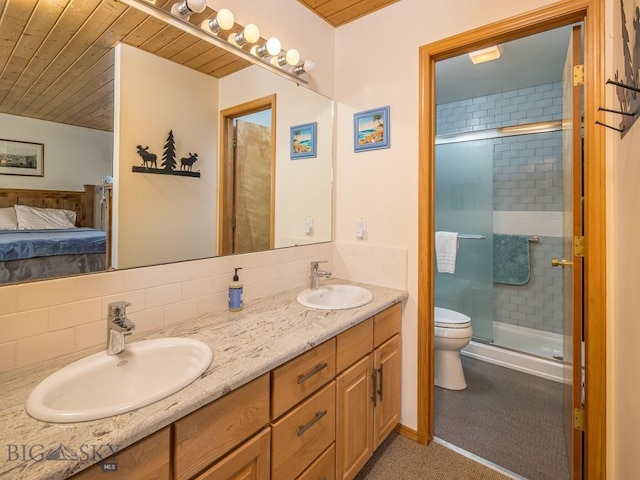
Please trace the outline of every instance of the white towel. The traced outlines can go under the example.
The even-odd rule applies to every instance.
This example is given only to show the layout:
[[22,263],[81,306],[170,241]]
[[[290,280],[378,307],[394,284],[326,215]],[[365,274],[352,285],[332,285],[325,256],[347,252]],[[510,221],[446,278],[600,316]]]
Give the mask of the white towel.
[[435,246],[437,270],[441,273],[455,273],[455,268],[457,251],[458,237],[458,232],[452,232],[438,231],[435,235]]

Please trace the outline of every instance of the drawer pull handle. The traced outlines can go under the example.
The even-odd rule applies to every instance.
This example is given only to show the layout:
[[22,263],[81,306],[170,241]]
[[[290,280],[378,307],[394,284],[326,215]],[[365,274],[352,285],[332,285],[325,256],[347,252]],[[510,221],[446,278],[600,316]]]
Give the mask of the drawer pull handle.
[[305,425],[301,425],[298,427],[297,434],[298,438],[302,435],[310,428],[328,413],[327,409],[320,411],[315,413],[314,417],[310,422]]
[[302,374],[298,376],[297,383],[300,384],[304,382],[313,376],[321,371],[328,366],[327,362],[323,362],[319,364],[318,364],[309,372],[305,374]]
[[378,393],[382,402],[383,398],[383,368],[382,366],[378,368],[379,378],[379,386]]

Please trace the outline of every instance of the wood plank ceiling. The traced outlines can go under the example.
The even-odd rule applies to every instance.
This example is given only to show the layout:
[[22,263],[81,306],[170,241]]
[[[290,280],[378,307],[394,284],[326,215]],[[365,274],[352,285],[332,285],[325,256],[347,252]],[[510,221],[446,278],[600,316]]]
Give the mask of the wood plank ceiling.
[[397,2],[398,0],[300,0],[298,1],[313,11],[319,16],[335,27],[338,27],[359,18]]
[[[113,47],[120,42],[131,45],[207,74],[219,78],[249,66],[249,62],[209,43],[194,37],[113,0],[0,0],[0,112],[107,131],[113,131],[114,61]],[[339,26],[396,2],[397,0],[298,0],[334,26]],[[208,8],[201,14],[192,15],[190,22],[196,25],[216,12]],[[165,0],[161,8],[169,10],[174,0]],[[243,28],[236,24],[235,32]]]
[[[250,63],[223,49],[216,47],[113,0],[0,0],[0,112],[107,131],[113,131],[114,59],[114,46],[120,41],[218,78],[247,67]],[[208,8],[203,14],[191,16],[190,22],[196,24],[215,13]],[[165,0],[167,9],[173,3]]]

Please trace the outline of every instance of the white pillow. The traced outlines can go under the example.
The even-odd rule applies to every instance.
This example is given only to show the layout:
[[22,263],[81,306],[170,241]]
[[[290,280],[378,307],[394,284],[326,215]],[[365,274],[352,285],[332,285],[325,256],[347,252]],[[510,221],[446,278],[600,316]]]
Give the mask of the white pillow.
[[0,208],[0,230],[15,230],[18,228],[17,221],[16,212],[14,207],[8,207],[4,208]]
[[14,207],[16,212],[18,229],[66,229],[75,228],[76,212],[62,209],[42,208],[32,207],[16,204]]

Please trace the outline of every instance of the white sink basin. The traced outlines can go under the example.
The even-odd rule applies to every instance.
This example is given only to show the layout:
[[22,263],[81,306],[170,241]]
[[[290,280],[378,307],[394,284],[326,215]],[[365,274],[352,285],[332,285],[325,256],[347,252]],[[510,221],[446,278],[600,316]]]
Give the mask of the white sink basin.
[[296,297],[297,302],[304,306],[311,308],[325,310],[337,310],[355,308],[367,304],[373,300],[373,294],[368,290],[359,286],[339,284],[320,286],[317,290],[307,289],[300,292]]
[[184,388],[200,376],[210,366],[213,356],[210,347],[201,341],[185,338],[163,338],[129,343],[122,354],[110,356],[104,351],[86,357],[64,367],[43,380],[30,394],[26,403],[26,410],[33,417],[39,420],[56,423],[67,423],[99,419],[127,412],[155,402]]

